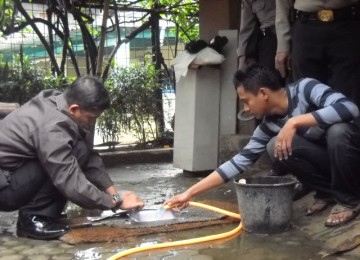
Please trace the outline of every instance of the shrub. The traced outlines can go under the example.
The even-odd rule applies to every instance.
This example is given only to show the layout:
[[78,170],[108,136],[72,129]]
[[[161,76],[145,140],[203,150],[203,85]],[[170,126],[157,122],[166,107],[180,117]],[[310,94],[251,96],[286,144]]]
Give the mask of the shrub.
[[0,63],[0,102],[13,102],[23,104],[36,95],[42,90],[52,88],[58,88],[60,81],[58,78],[51,76],[51,73],[41,68],[34,62],[23,56],[16,55],[13,62]]
[[103,136],[103,142],[116,141],[120,131],[126,131],[134,133],[137,137],[140,143],[144,143],[148,141],[156,138],[158,130],[153,119],[160,113],[157,109],[155,104],[158,101],[155,96],[155,91],[160,88],[158,81],[158,73],[148,61],[143,64],[135,63],[128,67],[117,67],[113,68],[106,82],[108,88],[111,96],[112,108],[104,112],[98,121],[98,133]]

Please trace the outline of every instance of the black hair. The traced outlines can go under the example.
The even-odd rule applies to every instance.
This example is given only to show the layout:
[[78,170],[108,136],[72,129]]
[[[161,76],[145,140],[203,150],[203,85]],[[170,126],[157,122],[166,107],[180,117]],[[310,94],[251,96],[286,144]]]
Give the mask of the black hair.
[[283,81],[280,74],[277,70],[261,65],[257,64],[253,64],[248,67],[245,71],[238,70],[235,74],[233,79],[233,83],[236,90],[239,86],[243,86],[245,90],[254,94],[257,94],[260,88],[263,87],[269,88],[271,90],[275,91],[283,88]]
[[87,111],[102,111],[110,107],[110,100],[108,91],[105,87],[102,81],[98,78],[90,75],[86,75],[78,78],[64,90],[63,94],[66,101],[69,106],[73,104],[77,104],[83,109]]

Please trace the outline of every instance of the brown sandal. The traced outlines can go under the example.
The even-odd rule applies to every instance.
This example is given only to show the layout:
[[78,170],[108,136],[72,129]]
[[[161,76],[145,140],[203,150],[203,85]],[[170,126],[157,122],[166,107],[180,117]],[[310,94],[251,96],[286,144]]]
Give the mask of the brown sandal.
[[[328,227],[335,227],[343,225],[347,223],[356,218],[356,217],[360,212],[360,204],[352,208],[342,205],[338,204],[333,207],[329,216],[325,223],[325,226]],[[338,221],[330,220],[330,217],[340,213],[352,213],[348,215],[347,215],[342,219]]]
[[330,205],[333,204],[333,200],[332,200],[328,198],[324,199],[315,199],[315,200],[312,205],[308,208],[307,207],[306,214],[308,216],[313,215],[319,213],[324,210]]

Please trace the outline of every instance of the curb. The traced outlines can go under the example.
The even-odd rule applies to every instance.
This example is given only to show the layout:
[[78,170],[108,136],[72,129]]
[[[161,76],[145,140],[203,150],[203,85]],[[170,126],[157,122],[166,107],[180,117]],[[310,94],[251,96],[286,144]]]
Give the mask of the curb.
[[105,167],[110,167],[121,164],[131,164],[142,163],[165,162],[173,162],[173,148],[165,148],[161,149],[155,149],[139,150],[111,152],[98,152],[103,160]]

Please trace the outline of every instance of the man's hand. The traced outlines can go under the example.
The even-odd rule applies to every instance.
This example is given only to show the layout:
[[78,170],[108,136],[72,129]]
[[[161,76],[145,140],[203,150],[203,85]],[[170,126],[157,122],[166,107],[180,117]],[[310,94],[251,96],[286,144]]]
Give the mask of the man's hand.
[[301,127],[307,127],[318,126],[318,123],[314,117],[311,113],[307,113],[290,118],[285,124],[278,134],[275,144],[274,155],[276,157],[280,160],[284,159],[288,159],[292,154],[292,142],[298,128]]
[[122,204],[120,205],[120,209],[126,210],[135,209],[140,209],[144,207],[144,203],[137,195],[132,192],[126,191],[128,192],[121,192],[120,194],[123,200]]
[[297,130],[291,119],[289,119],[280,131],[276,139],[274,152],[274,156],[278,158],[279,158],[280,161],[284,159],[287,160],[292,154],[292,141]]
[[197,195],[205,192],[224,183],[223,179],[218,172],[214,171],[212,173],[197,183],[193,185],[185,191],[182,193],[177,195],[170,199],[167,199],[163,204],[164,206],[173,207],[175,207],[174,206],[180,210],[188,206],[191,199]]
[[189,195],[189,193],[185,191],[186,192],[177,195],[172,198],[166,200],[163,204],[165,206],[167,206],[171,208],[174,207],[178,208],[180,210],[187,207],[191,198]]
[[277,52],[275,58],[275,67],[280,73],[283,78],[284,78],[287,76],[287,72],[291,70],[291,59],[290,52]]

